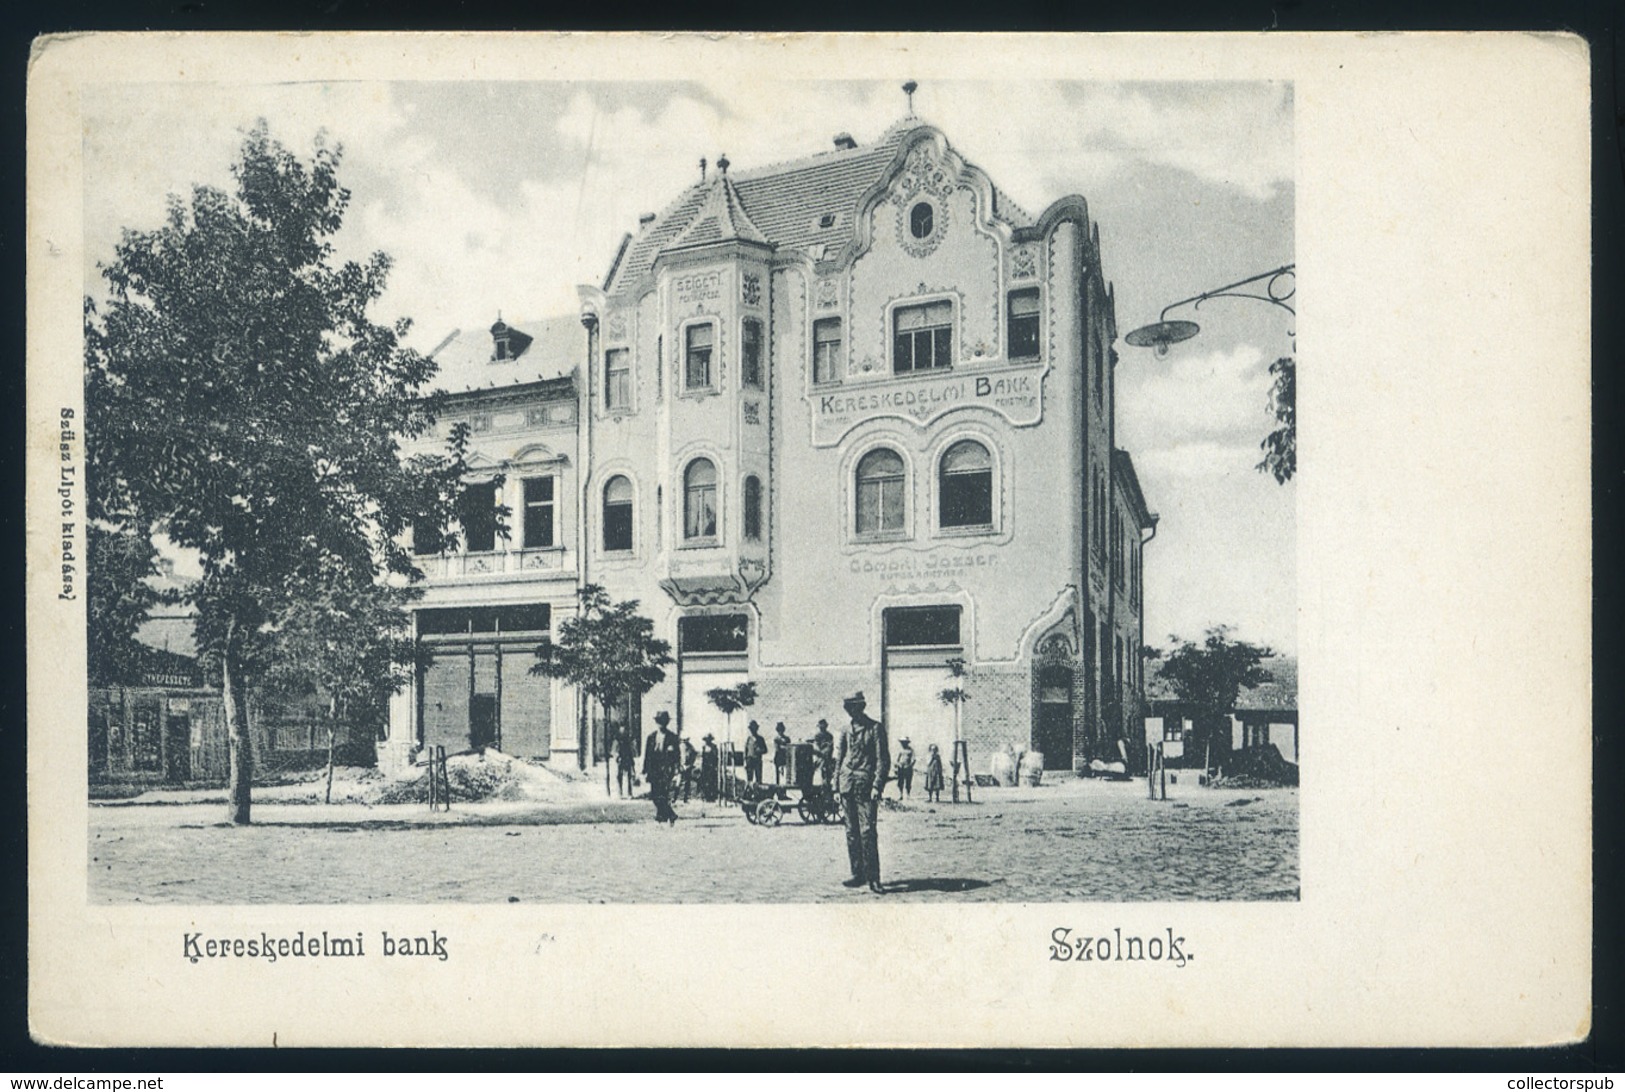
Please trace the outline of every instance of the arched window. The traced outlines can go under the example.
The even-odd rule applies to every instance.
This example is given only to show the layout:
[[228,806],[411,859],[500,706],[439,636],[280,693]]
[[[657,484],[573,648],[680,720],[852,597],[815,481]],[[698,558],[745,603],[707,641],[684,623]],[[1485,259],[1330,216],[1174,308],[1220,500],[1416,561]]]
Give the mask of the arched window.
[[603,547],[605,551],[630,551],[633,547],[633,496],[631,483],[625,476],[617,475],[606,481],[603,497]]
[[905,480],[904,463],[899,455],[888,449],[881,448],[868,453],[858,464],[856,475],[857,496],[856,515],[856,529],[859,534],[898,532],[904,531],[904,490]]
[[753,475],[746,478],[744,484],[743,505],[744,535],[746,539],[754,541],[760,540],[762,523],[761,504],[761,485],[758,478]]
[[717,532],[717,487],[716,470],[708,459],[700,458],[689,463],[684,476],[685,487],[684,502],[684,538],[689,539],[708,538],[715,537]]
[[964,440],[950,446],[942,456],[939,469],[940,526],[945,527],[971,527],[992,526],[992,464],[988,449],[974,440]]

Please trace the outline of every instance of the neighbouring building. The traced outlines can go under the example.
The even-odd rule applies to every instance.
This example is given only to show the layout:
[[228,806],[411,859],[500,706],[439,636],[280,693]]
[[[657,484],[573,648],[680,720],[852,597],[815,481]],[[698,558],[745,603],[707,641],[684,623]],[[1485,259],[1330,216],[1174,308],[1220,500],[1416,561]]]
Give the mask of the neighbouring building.
[[1223,766],[1234,753],[1273,745],[1287,762],[1299,764],[1297,661],[1294,656],[1274,655],[1260,663],[1267,677],[1258,685],[1244,688],[1238,695],[1236,707],[1229,716],[1203,719],[1179,700],[1173,688],[1157,669],[1148,676],[1144,687],[1147,715],[1147,742],[1180,742],[1181,758],[1169,765],[1198,766]]
[[[456,554],[422,558],[427,590],[414,619],[429,662],[392,708],[390,750],[402,758],[423,743],[458,749],[490,744],[527,757],[578,760],[598,736],[569,688],[529,674],[530,648],[571,610],[579,583],[603,584],[615,599],[638,599],[677,658],[665,682],[623,716],[671,708],[683,735],[743,738],[743,720],[785,721],[795,739],[810,737],[820,716],[839,726],[842,696],[861,689],[892,732],[950,755],[956,710],[941,700],[954,660],[964,661],[962,728],[978,773],[995,749],[1042,752],[1047,769],[1077,769],[1099,754],[1141,754],[1143,547],[1156,526],[1127,453],[1114,446],[1114,298],[1101,266],[1098,231],[1081,196],[1065,197],[1035,216],[1021,209],[934,127],[910,117],[865,146],[842,133],[827,151],[787,163],[735,171],[725,157],[621,243],[602,284],[580,288],[580,315],[455,334],[434,351],[450,401],[437,443],[456,422],[467,422],[478,467]],[[750,678],[759,702],[728,726],[705,692]],[[496,534],[494,512],[506,508],[509,538]]]

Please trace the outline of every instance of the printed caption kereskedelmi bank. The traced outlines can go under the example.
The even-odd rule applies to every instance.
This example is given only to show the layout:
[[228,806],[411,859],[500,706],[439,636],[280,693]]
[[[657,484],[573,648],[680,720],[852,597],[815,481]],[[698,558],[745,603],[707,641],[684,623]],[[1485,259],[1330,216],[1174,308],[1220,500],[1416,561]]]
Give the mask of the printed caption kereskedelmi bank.
[[183,957],[195,964],[205,959],[262,959],[272,963],[282,960],[317,958],[365,958],[369,957],[400,958],[430,958],[443,962],[449,960],[448,939],[433,928],[428,935],[402,935],[381,931],[376,942],[369,945],[362,931],[351,935],[299,931],[288,936],[273,936],[263,931],[256,936],[207,937],[201,932],[183,932]]

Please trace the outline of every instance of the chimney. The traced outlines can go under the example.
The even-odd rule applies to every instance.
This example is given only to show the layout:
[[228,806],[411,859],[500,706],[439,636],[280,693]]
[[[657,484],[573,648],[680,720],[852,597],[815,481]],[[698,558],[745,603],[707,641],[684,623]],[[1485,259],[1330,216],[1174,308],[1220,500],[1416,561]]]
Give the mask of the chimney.
[[640,226],[644,226],[652,222],[656,217],[655,213],[650,212],[642,214],[638,217],[638,222]]
[[834,145],[837,150],[852,150],[857,147],[857,143],[850,133],[844,132],[839,132],[834,137]]
[[707,170],[707,159],[703,157],[699,160],[700,174],[701,181],[704,182],[706,178]]

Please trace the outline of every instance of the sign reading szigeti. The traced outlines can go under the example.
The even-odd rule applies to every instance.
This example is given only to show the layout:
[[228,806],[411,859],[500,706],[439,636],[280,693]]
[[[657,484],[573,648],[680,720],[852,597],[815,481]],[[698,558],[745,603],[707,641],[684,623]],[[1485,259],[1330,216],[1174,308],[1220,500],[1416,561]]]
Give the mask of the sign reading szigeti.
[[972,407],[995,410],[1016,426],[1037,424],[1042,418],[1043,364],[1021,368],[1006,368],[973,374],[951,373],[938,377],[918,377],[852,386],[835,392],[816,392],[811,396],[815,446],[834,445],[855,425],[875,417],[899,417],[923,425],[954,409]]

